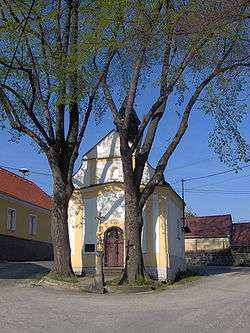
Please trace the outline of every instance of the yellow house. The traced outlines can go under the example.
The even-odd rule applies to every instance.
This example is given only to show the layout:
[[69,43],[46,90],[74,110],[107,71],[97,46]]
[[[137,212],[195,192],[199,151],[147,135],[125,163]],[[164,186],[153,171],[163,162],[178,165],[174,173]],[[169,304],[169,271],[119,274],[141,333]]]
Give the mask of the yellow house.
[[51,198],[34,183],[7,170],[0,168],[0,260],[18,261],[31,260],[51,260],[53,255],[50,232],[50,220]]
[[[122,165],[120,155],[120,145],[119,136],[116,131],[112,131],[100,141],[83,156],[81,166],[74,176],[73,182],[75,187],[69,206],[69,230],[73,270],[78,274],[95,271],[97,245],[102,243],[104,250],[104,267],[124,267],[125,254],[124,247],[124,193]],[[185,270],[184,234],[182,224],[182,200],[169,184],[163,181],[155,190],[149,199],[144,210],[144,224],[142,236],[142,247],[145,266],[148,274],[157,279],[164,280],[173,280],[177,272]],[[146,184],[155,170],[147,163],[143,177],[143,183]]]

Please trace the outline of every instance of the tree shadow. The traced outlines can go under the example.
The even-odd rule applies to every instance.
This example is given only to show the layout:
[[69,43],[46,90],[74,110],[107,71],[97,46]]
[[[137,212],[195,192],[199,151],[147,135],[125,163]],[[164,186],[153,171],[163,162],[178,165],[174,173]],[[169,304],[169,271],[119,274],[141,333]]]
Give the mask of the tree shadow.
[[52,262],[41,263],[23,262],[4,262],[0,263],[0,280],[11,279],[15,280],[16,279],[25,279],[30,278],[38,274],[49,272],[52,265]]
[[250,267],[245,267],[225,266],[204,266],[188,265],[188,270],[195,273],[206,276],[223,274],[228,273],[234,273],[238,275],[242,274],[245,275],[250,275]]

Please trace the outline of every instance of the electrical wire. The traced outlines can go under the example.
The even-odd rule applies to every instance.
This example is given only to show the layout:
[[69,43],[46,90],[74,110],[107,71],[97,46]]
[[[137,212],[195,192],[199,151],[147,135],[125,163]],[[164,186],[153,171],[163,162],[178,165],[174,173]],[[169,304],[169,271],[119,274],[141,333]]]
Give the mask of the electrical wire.
[[[36,174],[39,175],[48,176],[52,177],[53,176],[49,173],[45,173],[36,171],[28,171],[32,174]],[[11,167],[4,165],[1,164],[0,167],[3,168],[16,171],[19,171],[19,168]]]
[[[229,173],[237,171],[235,169],[231,169],[229,170],[228,170],[221,172],[210,174],[203,176],[190,178],[184,179],[185,182],[194,180],[198,180],[208,178],[215,176],[216,176]],[[240,169],[244,169],[250,167],[250,163],[249,165],[247,165],[240,167]]]
[[250,177],[250,174],[246,174],[248,175],[241,176],[237,178],[234,177],[234,178],[225,179],[225,180],[219,182],[204,184],[197,186],[196,186],[192,189],[197,189],[209,186],[217,185],[220,184],[233,181],[240,181],[238,180],[246,177]]
[[178,166],[174,168],[174,167],[167,169],[166,172],[170,172],[180,169],[186,168],[194,165],[201,164],[208,161],[209,160],[213,160],[216,158],[211,157],[210,158],[202,159],[204,160],[199,160],[195,162],[181,166]]

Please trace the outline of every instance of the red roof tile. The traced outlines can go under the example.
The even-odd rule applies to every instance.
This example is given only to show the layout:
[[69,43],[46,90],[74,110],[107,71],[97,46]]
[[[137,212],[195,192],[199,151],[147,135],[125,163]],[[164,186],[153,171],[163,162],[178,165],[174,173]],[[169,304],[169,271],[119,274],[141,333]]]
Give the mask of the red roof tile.
[[47,194],[33,182],[17,175],[7,170],[0,168],[0,193],[2,193],[13,197],[27,202],[41,207],[46,209],[50,209],[52,205],[52,201],[51,197]]
[[226,215],[222,215],[206,216],[187,218],[186,220],[186,224],[189,227],[191,232],[187,234],[187,237],[225,237],[229,235],[230,235],[232,226],[232,218],[230,214]]
[[232,241],[232,245],[240,246],[241,245],[246,245],[250,246],[250,222],[246,223],[235,223],[233,224]]

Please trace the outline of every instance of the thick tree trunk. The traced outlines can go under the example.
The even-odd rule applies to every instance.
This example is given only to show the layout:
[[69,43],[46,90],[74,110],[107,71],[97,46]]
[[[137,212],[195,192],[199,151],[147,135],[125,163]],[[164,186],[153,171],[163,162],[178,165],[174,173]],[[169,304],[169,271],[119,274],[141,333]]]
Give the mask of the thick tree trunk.
[[54,180],[54,185],[53,206],[52,211],[51,232],[53,245],[54,255],[54,259],[53,272],[59,275],[64,275],[66,276],[73,275],[73,272],[71,262],[71,253],[69,240],[68,225],[68,206],[70,197],[73,191],[72,186],[65,182],[65,177],[58,173],[53,172]]
[[140,278],[145,276],[143,258],[141,244],[141,236],[143,223],[142,216],[142,212],[138,205],[138,201],[135,195],[133,196],[127,194],[125,188],[125,238],[126,254],[125,267],[121,282],[124,283],[134,284]]
[[133,164],[133,156],[131,153],[127,140],[127,135],[120,134],[120,149],[123,168],[125,200],[125,250],[126,252],[125,267],[123,275],[121,279],[121,283],[125,283],[134,284],[139,278],[144,277],[144,268],[141,244],[141,236],[143,223],[142,214],[142,209],[139,204],[140,196],[140,182],[136,182],[134,175]]

